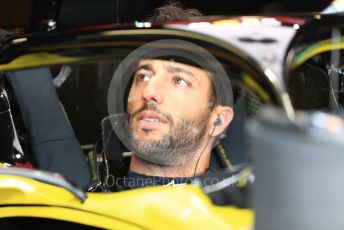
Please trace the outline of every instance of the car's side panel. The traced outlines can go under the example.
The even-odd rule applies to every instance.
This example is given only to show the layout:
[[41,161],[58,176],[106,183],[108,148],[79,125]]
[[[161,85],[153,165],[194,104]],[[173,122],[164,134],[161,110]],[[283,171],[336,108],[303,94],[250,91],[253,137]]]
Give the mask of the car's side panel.
[[213,205],[208,197],[203,193],[199,187],[190,185],[153,187],[113,193],[88,193],[86,201],[82,202],[75,196],[63,188],[51,185],[23,177],[2,175],[0,177],[0,217],[21,217],[19,216],[31,217],[50,218],[72,222],[80,223],[103,228],[111,229],[115,228],[126,229],[146,228],[151,229],[248,229],[253,226],[253,211],[245,209],[239,209],[227,206],[221,207]]

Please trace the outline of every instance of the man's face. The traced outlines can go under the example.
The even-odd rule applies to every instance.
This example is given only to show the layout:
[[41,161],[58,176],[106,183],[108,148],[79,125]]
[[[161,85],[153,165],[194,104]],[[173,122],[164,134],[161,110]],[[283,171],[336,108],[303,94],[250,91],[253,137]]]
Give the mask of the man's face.
[[192,157],[189,153],[198,149],[207,131],[210,109],[210,97],[211,81],[206,71],[199,68],[177,62],[151,59],[140,61],[136,70],[131,88],[129,93],[127,110],[128,110],[132,146],[137,156],[147,161],[163,165],[178,165]]

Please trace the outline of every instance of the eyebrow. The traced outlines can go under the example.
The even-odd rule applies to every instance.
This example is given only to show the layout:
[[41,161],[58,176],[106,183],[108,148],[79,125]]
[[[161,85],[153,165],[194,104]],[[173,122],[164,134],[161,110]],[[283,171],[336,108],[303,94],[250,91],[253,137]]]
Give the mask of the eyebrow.
[[153,66],[150,64],[145,64],[138,66],[136,70],[137,71],[141,70],[142,69],[150,71],[153,71]]
[[195,75],[193,73],[182,68],[170,65],[164,68],[170,73],[184,73],[190,76],[195,77]]

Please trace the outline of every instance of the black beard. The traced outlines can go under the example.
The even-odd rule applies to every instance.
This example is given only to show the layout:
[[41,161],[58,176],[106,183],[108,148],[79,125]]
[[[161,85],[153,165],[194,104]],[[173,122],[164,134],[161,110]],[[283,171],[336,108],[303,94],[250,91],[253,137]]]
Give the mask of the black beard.
[[[176,123],[170,122],[170,132],[158,140],[141,140],[134,137],[132,128],[130,128],[130,142],[132,150],[140,160],[163,166],[173,166],[182,165],[198,156],[194,155],[200,147],[202,140],[206,133],[207,129],[207,124],[209,113],[203,115],[196,120],[187,120],[183,119]],[[171,118],[170,114],[168,117]]]

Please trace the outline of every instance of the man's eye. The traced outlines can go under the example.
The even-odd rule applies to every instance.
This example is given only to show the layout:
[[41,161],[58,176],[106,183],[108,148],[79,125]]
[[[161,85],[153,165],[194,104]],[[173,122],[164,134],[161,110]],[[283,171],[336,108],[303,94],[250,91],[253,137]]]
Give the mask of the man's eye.
[[184,79],[180,77],[176,77],[174,80],[174,83],[178,85],[178,86],[182,86],[185,87],[190,85],[190,83]]
[[138,74],[137,76],[137,80],[140,81],[146,81],[150,80],[150,76],[147,74]]

